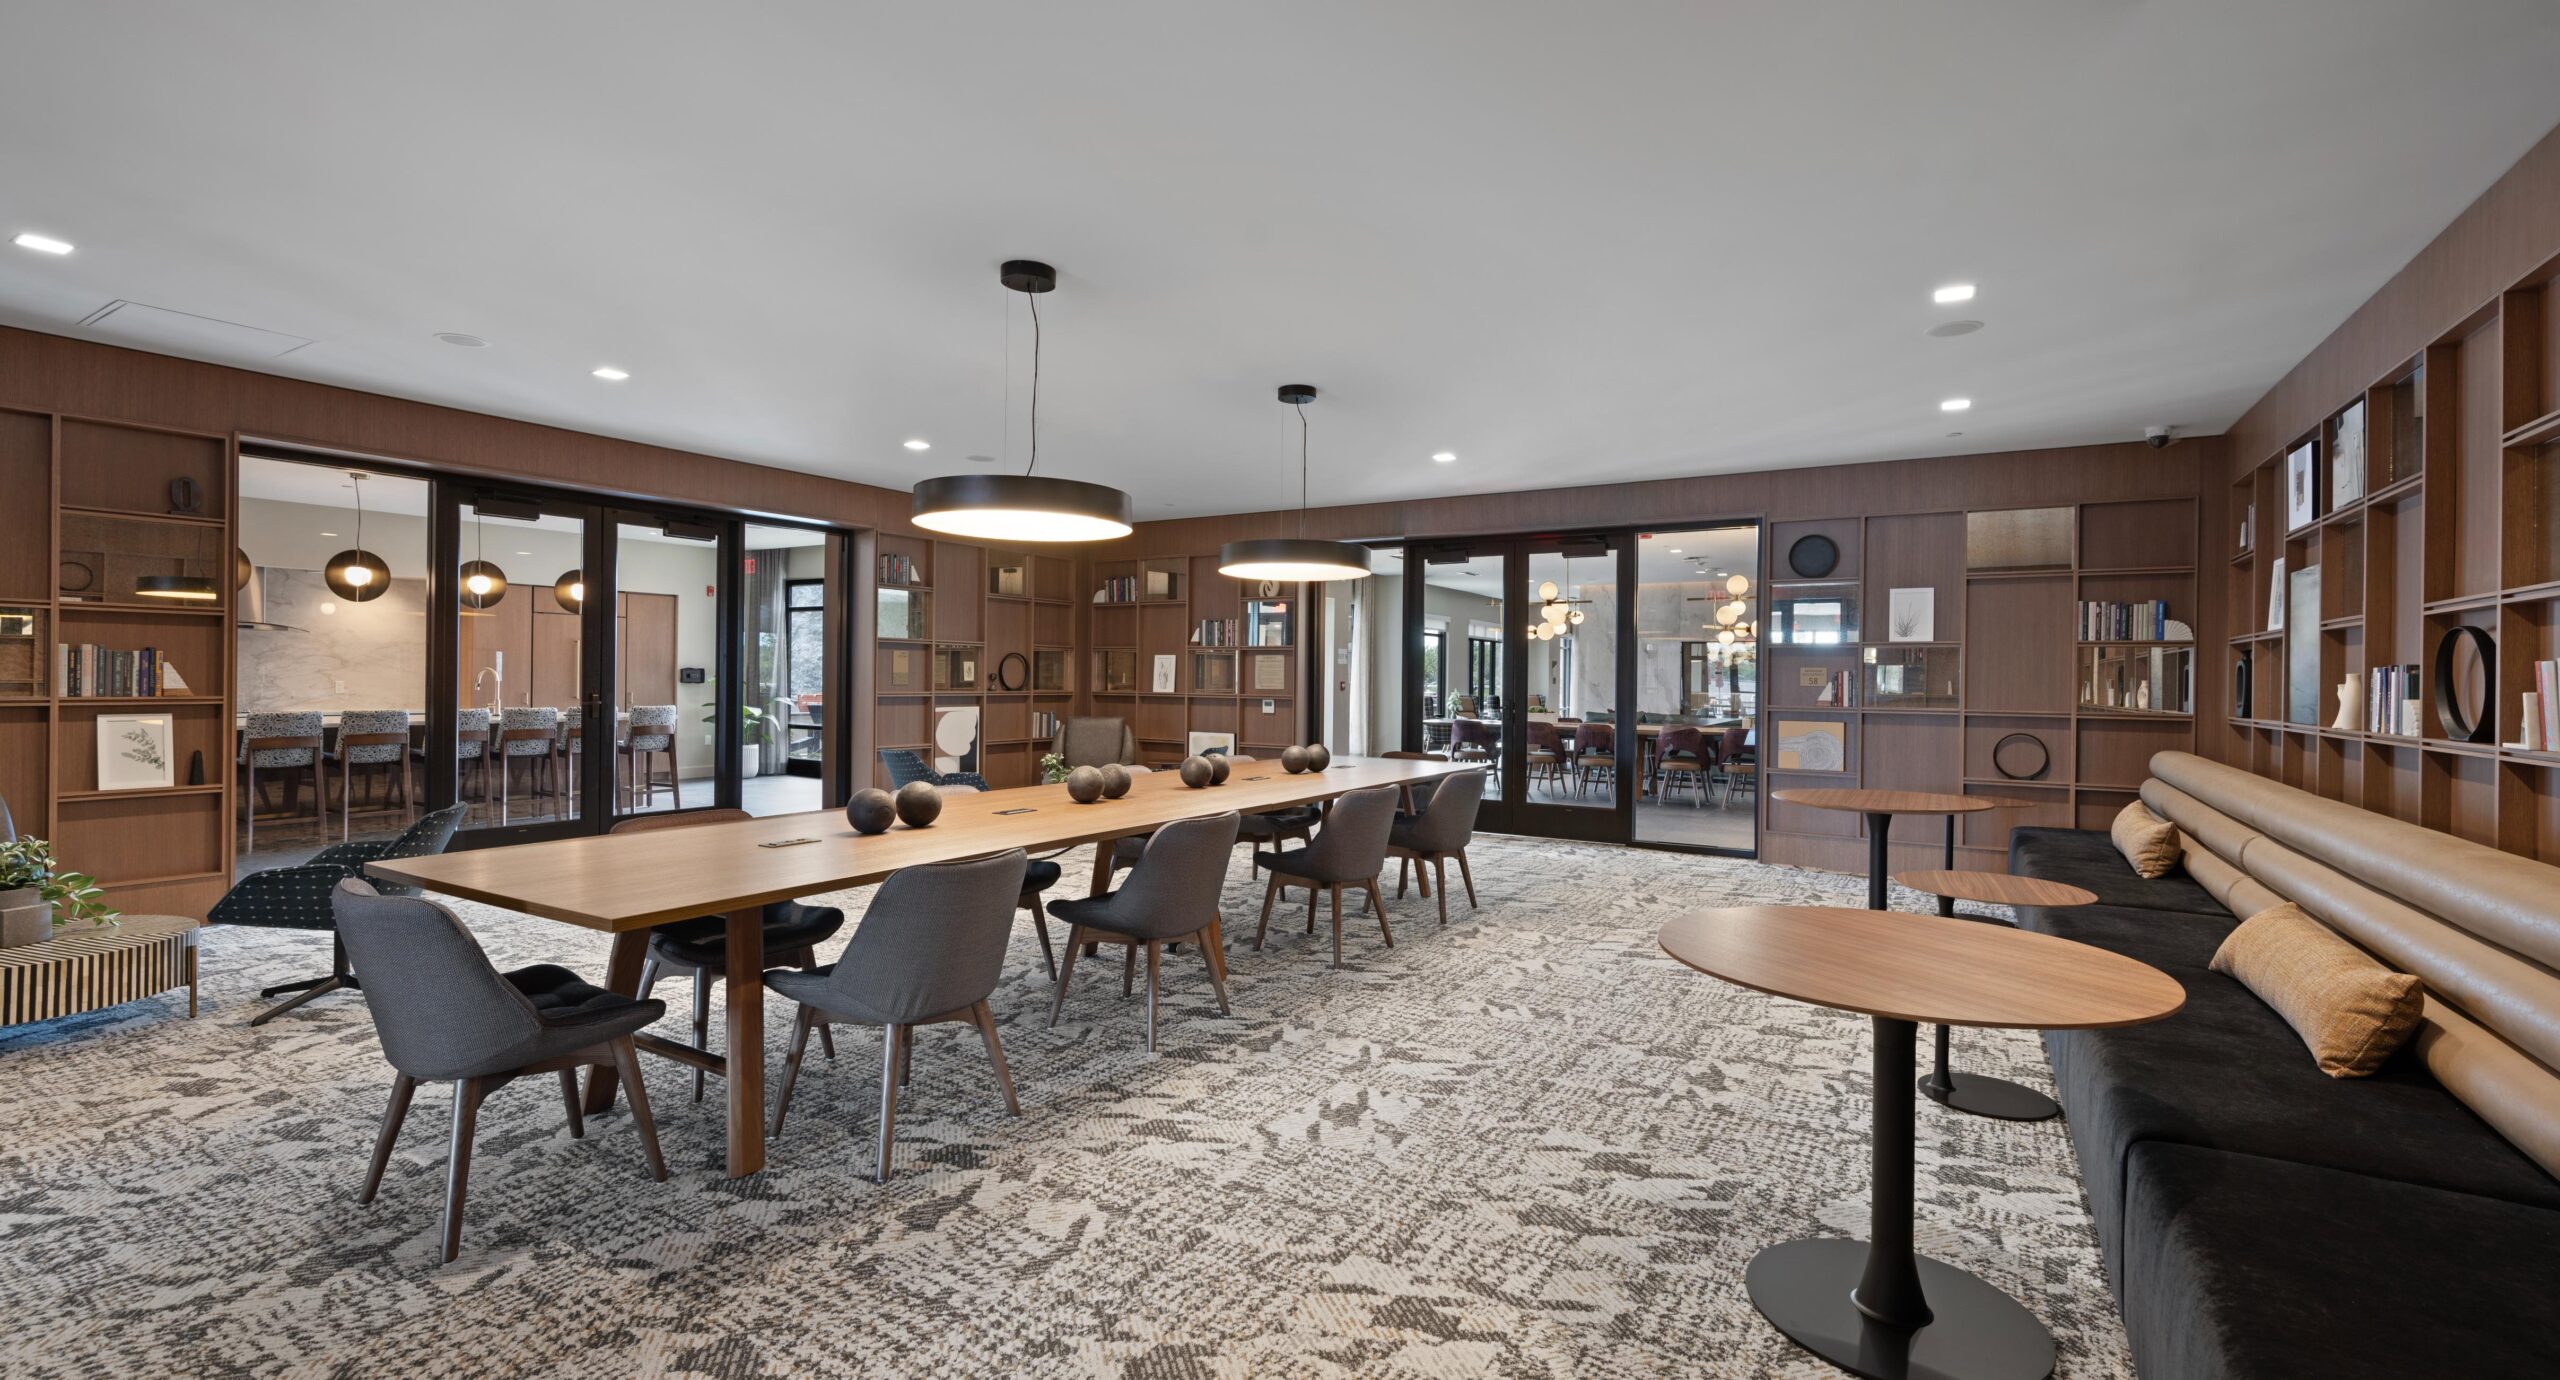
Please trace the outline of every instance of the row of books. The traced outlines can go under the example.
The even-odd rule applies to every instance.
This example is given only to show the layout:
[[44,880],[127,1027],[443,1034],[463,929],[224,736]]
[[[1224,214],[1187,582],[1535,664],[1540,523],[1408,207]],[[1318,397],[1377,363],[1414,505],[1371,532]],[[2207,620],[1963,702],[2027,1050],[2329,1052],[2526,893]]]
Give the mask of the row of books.
[[1103,579],[1092,600],[1096,603],[1133,603],[1145,600],[1169,601],[1178,597],[1175,575],[1170,571],[1148,570],[1136,575],[1112,576]]
[[55,681],[64,697],[154,697],[164,694],[184,694],[189,690],[184,681],[166,662],[158,649],[119,650],[100,645],[57,643]]
[[2406,736],[2420,736],[2422,732],[2420,705],[2421,668],[2413,663],[2374,668],[2368,672],[2365,732]]
[[1054,738],[1061,728],[1060,716],[1051,713],[1035,712],[1031,715],[1032,735],[1036,738]]
[[1212,647],[1228,647],[1240,645],[1240,635],[1241,623],[1239,619],[1204,619],[1196,624],[1192,637],[1192,645]]
[[1817,705],[1845,707],[1851,705],[1853,698],[1854,672],[1850,670],[1844,670],[1831,674],[1813,701]]
[[885,585],[913,586],[926,583],[921,567],[912,557],[893,553],[883,553],[878,556],[878,581]]
[[2080,602],[2078,641],[2168,641],[2169,606],[2166,601],[2154,600],[2130,603],[2087,601]]
[[2524,695],[2526,713],[2522,717],[2517,745],[2529,750],[2552,751],[2555,744],[2560,744],[2560,660],[2538,660],[2533,663],[2535,691]]

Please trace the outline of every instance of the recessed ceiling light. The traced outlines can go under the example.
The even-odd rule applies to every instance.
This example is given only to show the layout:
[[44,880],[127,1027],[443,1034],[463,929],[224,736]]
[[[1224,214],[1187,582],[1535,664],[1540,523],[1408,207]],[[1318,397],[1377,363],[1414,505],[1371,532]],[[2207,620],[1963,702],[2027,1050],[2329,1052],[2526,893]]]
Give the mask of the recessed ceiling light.
[[34,251],[56,255],[67,255],[73,252],[74,246],[69,242],[33,232],[22,232],[15,236],[13,242],[17,246]]
[[318,534],[324,537],[336,538],[339,534],[336,532],[332,531],[323,531]]
[[1970,398],[1957,397],[1943,400],[1939,405],[1941,411],[1948,413],[1958,413],[1966,411],[1973,405]]
[[1925,334],[1934,338],[1953,338],[1971,334],[1982,329],[1985,323],[1979,320],[1966,319],[1941,323],[1930,328]]
[[1677,548],[1668,548],[1669,554],[1681,554],[1683,549]]
[[930,449],[930,442],[920,438],[912,438],[903,442],[904,448],[913,451],[922,452]]
[[627,380],[631,375],[626,371],[613,366],[600,366],[592,371],[594,377],[611,382],[618,382]]
[[486,339],[469,333],[449,331],[435,332],[435,338],[446,344],[464,348],[485,348],[489,343]]
[[1444,451],[1432,454],[1431,459],[1438,463],[1453,463],[1457,458],[1454,452]]
[[1975,285],[1968,283],[1957,283],[1938,287],[1933,293],[1933,300],[1939,304],[1953,304],[1972,300],[1976,293]]
[[1949,439],[1959,438],[1966,434],[1960,431],[1951,431],[1945,435]]
[[970,454],[964,458],[971,463],[984,464],[992,464],[997,463],[997,457],[984,454]]
[[529,556],[533,554],[530,550],[520,550],[515,553],[521,556]]

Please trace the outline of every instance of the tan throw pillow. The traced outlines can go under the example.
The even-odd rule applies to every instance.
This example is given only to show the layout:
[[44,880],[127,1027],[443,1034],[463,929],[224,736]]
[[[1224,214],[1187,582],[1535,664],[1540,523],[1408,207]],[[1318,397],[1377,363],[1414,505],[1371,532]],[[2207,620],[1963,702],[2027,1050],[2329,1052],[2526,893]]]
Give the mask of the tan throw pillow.
[[2288,902],[2252,915],[2226,938],[2210,962],[2213,970],[2235,977],[2285,1019],[2312,1052],[2319,1069],[2333,1077],[2361,1077],[2373,1073],[2417,1030],[2423,1011],[2423,986],[2415,976],[2390,970]]
[[2182,855],[2176,826],[2154,815],[2141,800],[2131,802],[2117,815],[2110,828],[2111,839],[2139,876],[2148,879],[2164,877],[2178,865]]

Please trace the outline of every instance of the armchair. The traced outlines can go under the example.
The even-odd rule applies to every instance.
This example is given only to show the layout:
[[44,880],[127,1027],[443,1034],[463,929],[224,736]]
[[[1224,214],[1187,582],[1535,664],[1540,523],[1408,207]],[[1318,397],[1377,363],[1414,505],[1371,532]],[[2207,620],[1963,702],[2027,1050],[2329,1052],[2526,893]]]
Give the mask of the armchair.
[[[460,802],[424,816],[394,839],[347,843],[326,847],[306,863],[243,876],[208,912],[208,923],[333,932],[332,972],[323,977],[262,988],[261,998],[296,994],[253,1018],[249,1024],[257,1027],[310,1000],[336,990],[361,990],[361,983],[349,969],[344,946],[333,938],[336,926],[332,898],[340,880],[363,879],[363,868],[371,862],[443,853],[469,806]],[[374,889],[386,895],[416,895],[417,888],[378,882]]]
[[983,776],[976,772],[941,772],[933,769],[921,753],[910,749],[880,749],[878,755],[891,780],[891,789],[895,790],[913,782],[922,781],[938,786],[964,786],[981,792],[989,788]]

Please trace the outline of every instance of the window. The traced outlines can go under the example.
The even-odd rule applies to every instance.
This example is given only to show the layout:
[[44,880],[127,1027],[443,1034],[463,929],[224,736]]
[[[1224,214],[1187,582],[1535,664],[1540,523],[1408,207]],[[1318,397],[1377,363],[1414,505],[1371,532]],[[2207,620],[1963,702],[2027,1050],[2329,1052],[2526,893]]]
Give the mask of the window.
[[786,583],[786,665],[781,669],[785,696],[793,697],[823,693],[824,656],[824,581],[819,579],[794,579]]
[[1445,677],[1447,638],[1445,627],[1426,628],[1424,636],[1422,671],[1425,698],[1424,713],[1427,718],[1441,717],[1447,701],[1447,686]]
[[1468,694],[1477,702],[1480,715],[1498,707],[1501,690],[1501,643],[1499,637],[1480,637],[1471,635],[1469,641]]

